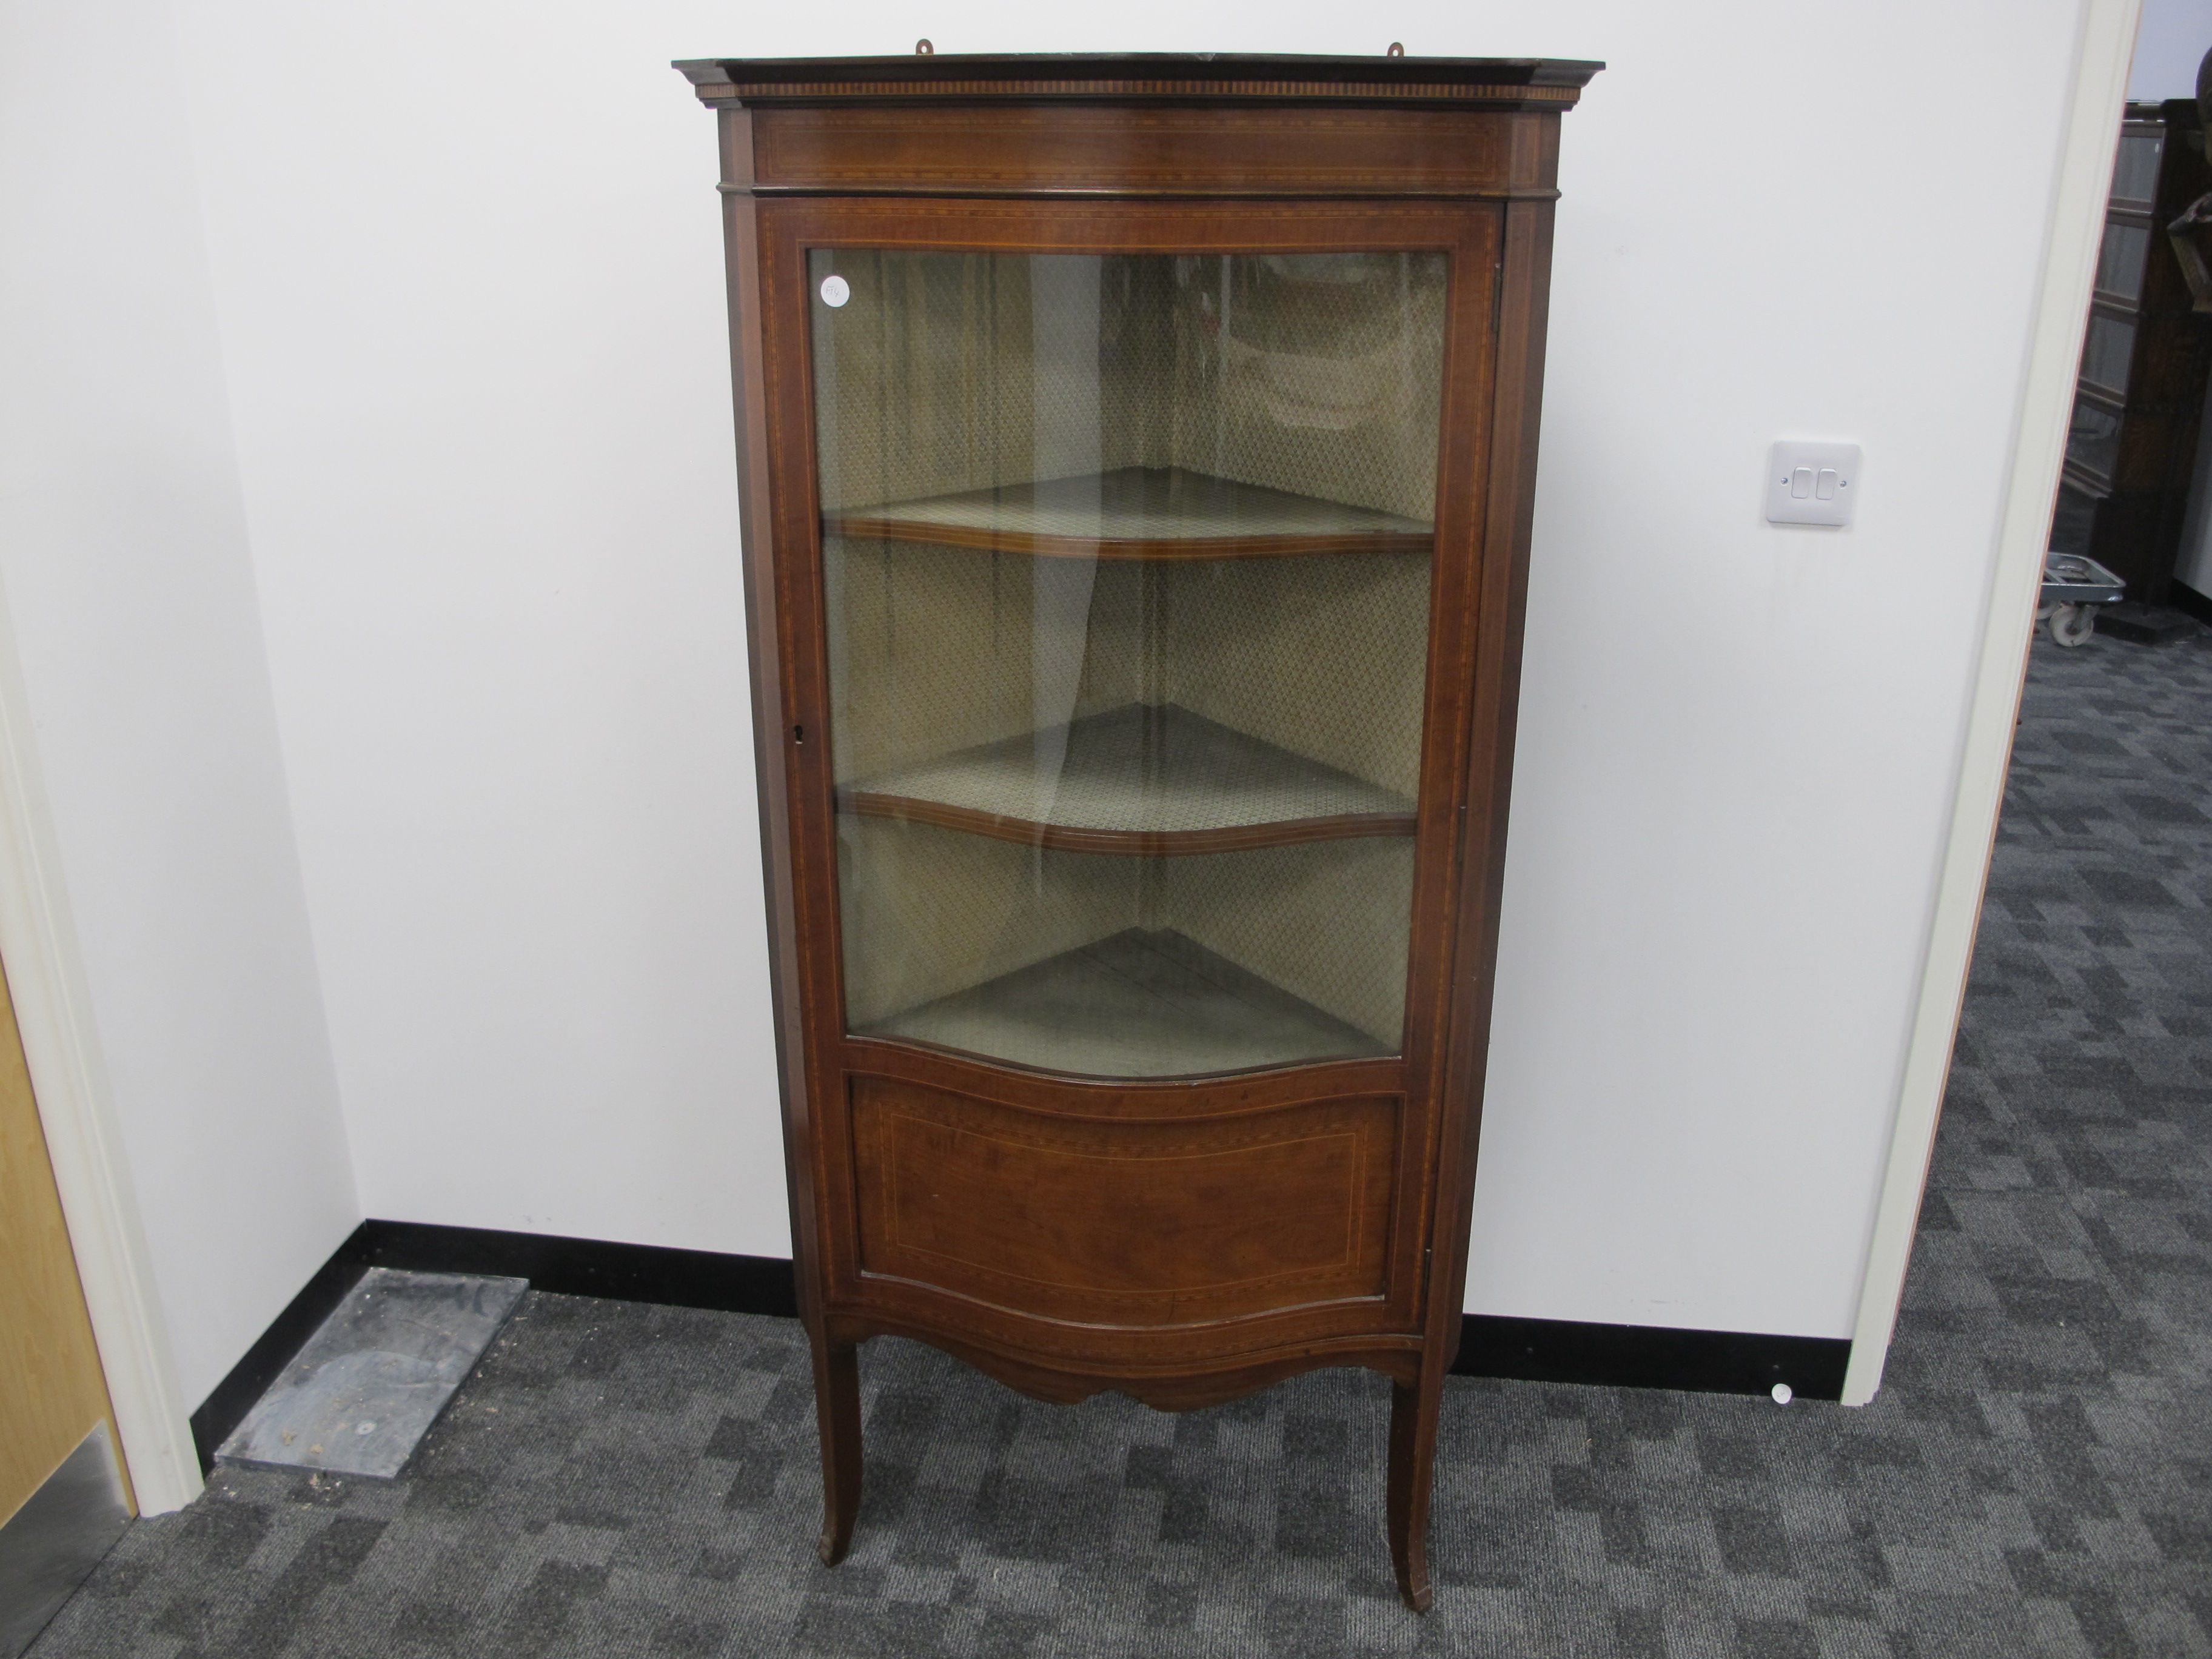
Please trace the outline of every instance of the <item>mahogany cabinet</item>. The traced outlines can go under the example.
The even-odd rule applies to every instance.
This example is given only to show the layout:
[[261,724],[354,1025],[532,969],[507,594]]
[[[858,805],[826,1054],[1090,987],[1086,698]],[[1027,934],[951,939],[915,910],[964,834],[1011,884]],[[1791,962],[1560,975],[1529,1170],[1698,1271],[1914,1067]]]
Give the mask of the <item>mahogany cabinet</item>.
[[949,56],[680,64],[720,122],[757,744],[796,1269],[814,1359],[826,1498],[822,1558],[845,1553],[862,1489],[856,1348],[879,1334],[930,1342],[1031,1396],[1068,1403],[1109,1389],[1169,1411],[1218,1403],[1313,1367],[1364,1365],[1393,1382],[1388,1529],[1402,1595],[1425,1608],[1427,1505],[1441,1383],[1456,1351],[1489,1012],[1528,548],[1560,118],[1599,64],[1529,59]]

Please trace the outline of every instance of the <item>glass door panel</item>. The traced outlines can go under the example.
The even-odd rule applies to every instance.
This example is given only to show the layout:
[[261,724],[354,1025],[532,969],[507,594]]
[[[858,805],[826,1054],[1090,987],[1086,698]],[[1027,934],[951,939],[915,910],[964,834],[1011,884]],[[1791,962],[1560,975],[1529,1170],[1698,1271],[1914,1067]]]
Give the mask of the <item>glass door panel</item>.
[[2136,331],[2135,323],[2093,312],[2088,322],[2079,374],[2081,380],[2109,391],[2115,398],[2124,398],[2128,388]]
[[2146,260],[2150,243],[2150,231],[2147,226],[2108,222],[2104,230],[2094,286],[2097,294],[2135,307],[2140,301]]
[[2130,122],[2124,124],[2110,195],[2116,201],[2148,207],[2154,199],[2166,131],[2160,122]]
[[814,250],[810,280],[847,1029],[1042,1070],[1107,1079],[1200,1075],[1399,1051],[1402,1036],[1426,654],[1446,273],[1443,254],[1073,256]]

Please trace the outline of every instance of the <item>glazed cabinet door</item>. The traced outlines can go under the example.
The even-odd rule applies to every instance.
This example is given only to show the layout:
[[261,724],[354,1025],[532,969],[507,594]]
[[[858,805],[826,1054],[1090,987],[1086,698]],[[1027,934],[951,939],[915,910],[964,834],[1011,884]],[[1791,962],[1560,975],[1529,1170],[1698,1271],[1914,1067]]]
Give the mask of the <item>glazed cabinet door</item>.
[[1228,1372],[1415,1342],[1443,1098],[1469,732],[1501,211],[1496,205],[1054,204],[806,199],[762,204],[760,254],[794,910],[799,922],[821,1300],[852,1331],[922,1334],[1048,1395],[1146,1378],[1151,1398],[1218,1393]]

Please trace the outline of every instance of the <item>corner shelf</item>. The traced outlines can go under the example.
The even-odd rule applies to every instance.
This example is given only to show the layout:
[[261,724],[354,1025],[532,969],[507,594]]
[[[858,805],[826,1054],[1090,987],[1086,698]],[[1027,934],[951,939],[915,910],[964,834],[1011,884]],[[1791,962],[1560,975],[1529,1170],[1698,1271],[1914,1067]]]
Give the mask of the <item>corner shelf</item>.
[[1155,560],[1292,556],[1304,554],[1427,551],[1433,544],[1433,526],[1386,513],[1170,467],[1130,466],[1103,472],[979,489],[825,514],[824,535],[915,541],[1042,556]]
[[1395,1049],[1173,930],[1131,928],[860,1029],[854,1035],[911,1042],[1036,1070],[1079,1076],[1123,1078],[1198,1076],[1336,1059],[1385,1056]]
[[[1171,704],[1130,705],[875,775],[838,792],[841,809],[862,815],[911,821],[1063,850],[1136,855],[1197,854],[1305,842],[1415,833],[1414,803],[1378,786]],[[1059,759],[1048,775],[1038,765],[1056,749]]]

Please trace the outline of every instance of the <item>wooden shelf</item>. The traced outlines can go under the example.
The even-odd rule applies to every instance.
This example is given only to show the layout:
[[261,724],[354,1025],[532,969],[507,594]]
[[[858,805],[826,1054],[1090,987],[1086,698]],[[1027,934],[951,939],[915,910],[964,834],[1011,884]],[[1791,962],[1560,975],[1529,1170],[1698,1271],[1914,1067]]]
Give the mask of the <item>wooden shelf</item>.
[[1044,556],[1115,559],[1202,559],[1356,552],[1426,551],[1433,544],[1433,526],[1393,514],[1174,468],[1127,467],[1104,472],[963,492],[842,512],[823,518],[824,535],[915,541]]
[[1367,781],[1173,705],[1130,704],[1098,715],[970,749],[860,781],[839,793],[840,808],[863,815],[902,819],[1065,850],[1137,855],[1194,854],[1313,841],[1415,833],[1414,803]]
[[1174,931],[1133,928],[883,1020],[854,1035],[913,1042],[1036,1070],[1101,1078],[1194,1076],[1346,1058],[1378,1057],[1394,1049]]

